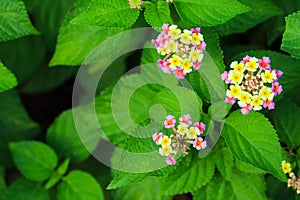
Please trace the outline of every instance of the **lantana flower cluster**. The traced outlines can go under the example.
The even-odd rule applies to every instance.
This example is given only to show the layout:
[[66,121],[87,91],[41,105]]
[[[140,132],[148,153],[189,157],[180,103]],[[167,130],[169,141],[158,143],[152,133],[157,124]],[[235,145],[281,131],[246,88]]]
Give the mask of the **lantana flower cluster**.
[[176,25],[163,24],[162,31],[157,38],[152,40],[152,44],[154,45],[158,52],[163,58],[158,60],[158,66],[162,69],[164,73],[173,73],[178,79],[182,79],[189,73],[193,70],[198,70],[201,66],[203,58],[203,52],[206,48],[206,44],[202,34],[200,28],[193,28],[189,30],[184,29],[183,31]]
[[284,160],[283,162],[282,160],[281,167],[282,165],[282,170],[284,173],[289,175],[288,184],[287,182],[287,187],[292,187],[295,191],[296,189],[297,194],[300,194],[300,175],[299,177],[295,177],[297,176],[292,172],[291,164],[287,162]]
[[141,9],[141,5],[144,4],[144,1],[138,0],[128,0],[128,2],[130,6],[131,9],[138,8],[136,9]]
[[282,92],[282,87],[278,82],[283,73],[279,70],[272,69],[270,65],[271,61],[269,57],[263,57],[262,59],[258,59],[247,55],[242,61],[238,62],[236,61],[232,62],[230,66],[231,70],[227,71],[222,74],[222,78],[229,87],[226,92],[226,98],[225,102],[233,104],[237,101],[238,104],[241,109],[241,111],[244,115],[248,114],[251,109],[257,111],[266,108],[270,110],[275,108],[274,97]]
[[206,148],[207,144],[201,136],[206,129],[206,125],[201,122],[195,122],[193,125],[192,122],[191,115],[187,114],[179,118],[179,123],[176,123],[176,120],[174,116],[170,115],[167,116],[164,122],[164,127],[167,134],[163,134],[163,132],[153,134],[152,138],[155,143],[160,146],[159,153],[163,156],[167,156],[166,161],[168,165],[175,165],[176,163],[175,157],[177,156],[180,150],[181,150],[183,154],[188,155],[189,146],[192,145],[195,149],[200,150]]

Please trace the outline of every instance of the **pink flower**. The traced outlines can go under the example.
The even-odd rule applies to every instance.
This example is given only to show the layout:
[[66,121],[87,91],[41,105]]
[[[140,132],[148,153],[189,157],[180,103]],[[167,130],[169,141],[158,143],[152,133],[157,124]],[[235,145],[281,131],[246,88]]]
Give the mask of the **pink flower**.
[[259,65],[260,68],[265,70],[270,69],[270,58],[268,57],[263,57],[263,59],[259,59],[258,61]]
[[277,95],[281,93],[282,91],[283,90],[281,84],[280,86],[278,82],[273,82],[272,85],[272,93],[273,91],[274,95]]
[[194,70],[198,70],[201,66],[201,62],[197,61],[195,61],[194,63],[193,61],[193,66]]
[[164,127],[167,128],[171,128],[175,126],[176,121],[174,117],[175,116],[169,115],[165,118],[167,119],[164,121]]
[[175,78],[182,79],[186,76],[186,73],[183,72],[185,71],[181,68],[177,68],[177,69],[173,71],[173,74],[177,77]]
[[197,34],[201,32],[201,30],[198,26],[197,28],[192,28],[191,31],[192,33],[196,33]]
[[235,98],[234,97],[230,97],[226,96],[225,102],[230,104],[234,104],[235,102]]
[[163,133],[159,132],[161,133],[157,133],[153,134],[152,138],[153,140],[154,141],[155,141],[157,145],[160,145],[162,141],[163,135],[164,137]]
[[263,104],[264,109],[265,108],[268,108],[270,110],[275,108],[275,102],[274,104],[273,100],[266,99]]
[[231,82],[229,79],[228,75],[230,74],[226,71],[224,71],[224,73],[220,76],[222,76],[222,80],[224,80],[226,84],[230,84]]
[[242,63],[246,64],[246,63],[250,61],[251,57],[247,55],[247,56],[244,57]]
[[249,104],[248,103],[245,107],[241,107],[242,109],[241,110],[242,114],[247,115],[248,114],[250,110],[252,110],[253,107]]
[[169,31],[169,24],[163,24],[162,29],[165,34],[167,34]]
[[205,132],[206,126],[205,124],[201,122],[199,123],[200,122],[195,122],[194,125],[194,127],[198,128],[198,129],[201,135],[202,133],[203,135],[204,130]]
[[198,150],[203,149],[207,146],[206,141],[204,141],[201,137],[197,137],[194,141],[193,143],[193,147],[197,149]]
[[170,165],[175,165],[176,164],[176,160],[171,156],[168,156],[166,159],[167,164]]
[[270,72],[275,71],[276,77],[278,79],[274,80],[277,81],[283,74],[284,73],[280,70],[270,70],[272,71]]
[[189,126],[192,124],[191,117],[189,114],[185,114],[187,115],[182,115],[184,116],[180,117],[179,122],[180,120],[180,124],[184,125]]

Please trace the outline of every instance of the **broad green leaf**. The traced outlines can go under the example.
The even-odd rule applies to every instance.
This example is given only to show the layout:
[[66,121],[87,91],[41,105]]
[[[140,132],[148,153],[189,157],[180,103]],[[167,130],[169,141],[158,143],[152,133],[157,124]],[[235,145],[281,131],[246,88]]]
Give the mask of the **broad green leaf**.
[[62,177],[66,172],[68,169],[70,160],[68,158],[64,160],[64,161],[57,169],[52,175],[49,179],[45,186],[46,191],[47,190],[54,186]]
[[0,0],[0,25],[1,23],[0,30],[0,42],[10,40],[16,39],[24,36],[34,34],[38,34],[38,31],[33,27],[27,14],[26,9],[24,3],[20,0]]
[[160,200],[162,199],[160,194],[161,192],[159,183],[158,178],[154,177],[149,177],[137,184],[129,186],[116,190],[114,195],[114,199],[131,200],[141,200],[139,199],[148,200]]
[[47,190],[44,189],[41,183],[32,182],[28,180],[21,178],[13,182],[8,189],[7,192],[6,200],[49,200],[50,198],[50,196]]
[[238,110],[229,115],[229,117],[225,121],[224,127],[222,131],[222,135],[225,139],[226,143],[233,154],[239,159],[243,161],[251,164],[256,167],[260,168],[272,174],[280,179],[284,180],[285,177],[281,170],[281,151],[280,144],[278,138],[274,129],[268,120],[261,114],[254,111],[250,112],[248,115],[244,115]]
[[86,172],[75,170],[76,171],[72,171],[65,177],[64,177],[62,182],[58,185],[57,192],[57,200],[78,200],[82,199],[95,200],[104,200],[104,198],[102,190],[99,184],[95,179],[93,176]]
[[293,56],[291,57],[300,58],[300,47],[299,49],[300,43],[300,35],[299,31],[300,25],[300,11],[296,12],[298,13],[294,13],[290,15],[285,18],[286,24],[285,33],[284,31],[281,47],[281,49],[291,54]]
[[165,1],[158,1],[150,4],[147,4],[144,13],[145,20],[146,20],[148,24],[154,28],[159,31],[161,30],[161,26],[166,23],[170,23],[171,22],[169,4]]
[[199,1],[191,0],[174,0],[175,7],[181,19],[192,24],[192,25],[204,27],[205,26],[214,26],[225,22],[237,15],[250,11],[250,8],[242,4],[235,0],[217,0],[213,1],[209,0],[203,0]]
[[295,104],[289,100],[285,98],[285,99],[280,100],[278,104],[276,104],[276,108],[273,112],[274,114],[274,122],[276,127],[278,131],[279,136],[282,141],[286,143],[290,150],[300,146],[300,136],[299,138],[300,131],[300,124],[299,124],[295,122],[299,122],[300,118],[299,114],[300,112],[300,108]]
[[[41,36],[31,36],[1,43],[0,48],[0,57],[5,66],[13,72],[17,79],[19,84],[20,85],[31,78],[36,69],[42,65],[44,61],[46,54],[47,49],[45,44]],[[35,59],[29,59],[33,57]]]
[[244,56],[248,55],[250,56],[254,56],[258,58],[263,58],[261,57],[266,56],[270,57],[271,61],[270,65],[271,65],[272,70],[273,69],[281,70],[283,72],[283,76],[279,78],[279,83],[282,84],[283,88],[283,93],[289,92],[293,90],[296,85],[298,85],[298,84],[300,77],[300,70],[299,66],[300,64],[300,60],[295,59],[283,54],[277,52],[269,51],[257,50],[259,51],[250,51],[242,53],[236,56],[235,56],[233,60],[241,60]]
[[210,156],[203,158],[194,157],[194,161],[188,166],[182,165],[179,166],[178,169],[172,172],[165,177],[160,178],[161,190],[166,195],[172,195],[185,193],[194,191],[203,186],[206,185],[213,176],[215,171],[215,165],[214,160],[213,162]]
[[[58,41],[56,45],[56,49],[53,57],[50,62],[50,66],[61,65],[69,65],[73,66],[82,64],[85,59],[90,52],[103,41],[107,38],[120,32],[124,30],[124,28],[116,27],[111,27],[109,28],[90,25],[77,25],[69,23],[75,16],[77,16],[83,12],[88,8],[89,2],[90,1],[80,0],[74,4],[74,10],[66,15],[59,30]],[[120,45],[121,41],[117,41]],[[111,50],[108,46],[107,49]],[[113,49],[114,51],[117,49]]]
[[2,92],[11,89],[17,85],[17,80],[13,73],[3,65],[3,64],[0,60],[0,92]]
[[265,194],[266,186],[264,180],[264,176],[260,175],[257,175],[242,173],[238,171],[234,171],[231,181],[228,181],[222,178],[220,175],[214,176],[212,180],[207,184],[206,188],[202,188],[193,193],[193,199],[198,200],[229,200],[227,199],[234,200],[250,200],[254,199],[261,200],[268,200]]
[[10,149],[12,153],[14,161],[16,165],[19,170],[27,179],[35,181],[43,181],[50,177],[56,166],[58,161],[57,157],[54,151],[50,147],[43,143],[35,141],[23,141],[19,142],[10,143]]
[[232,174],[233,163],[234,159],[232,154],[227,147],[224,146],[215,150],[213,153],[213,157],[216,163],[216,166],[224,179],[229,180],[231,180]]
[[87,10],[71,21],[71,23],[76,24],[80,24],[93,25],[105,27],[131,27],[135,23],[138,18],[139,14],[139,9],[131,9],[129,4],[127,0],[120,0],[116,1],[106,0],[93,0]]
[[4,178],[2,174],[0,174],[0,200],[3,200],[6,194],[7,188]]
[[235,159],[235,167],[241,171],[242,172],[254,174],[263,174],[267,173],[265,171],[250,164],[242,161],[238,159]]
[[[77,130],[73,115],[72,110],[67,110],[62,113],[54,122],[47,131],[47,142],[53,147],[60,157],[69,158],[73,162],[79,162],[84,160],[90,155],[87,149],[83,144]],[[93,128],[89,123],[86,130],[87,135]],[[88,117],[88,113],[86,113],[86,117]],[[87,118],[85,120],[87,123]],[[74,108],[77,109],[79,108]]]
[[12,91],[7,91],[0,94],[0,126],[0,165],[12,165],[13,163],[10,152],[8,147],[8,143],[13,141],[17,141],[27,139],[32,139],[40,130],[39,125],[35,122],[31,120],[22,104],[22,103],[15,91],[11,90]]
[[34,18],[34,26],[42,33],[45,38],[45,43],[47,43],[50,49],[54,50],[55,45],[58,32],[60,26],[63,19],[67,12],[69,12],[73,9],[71,7],[75,0],[54,0],[56,1],[48,0],[42,0],[44,1],[36,0],[23,0],[25,4],[29,14]]
[[157,61],[160,57],[160,56],[157,52],[157,51],[154,47],[150,42],[146,42],[148,43],[145,43],[142,54],[141,59],[141,66],[142,64],[157,63]]
[[221,35],[228,35],[234,33],[242,33],[251,28],[262,22],[263,22],[273,16],[281,14],[281,10],[276,6],[275,6],[271,0],[255,0],[253,1],[242,0],[238,1],[240,2],[252,9],[249,12],[239,15],[236,16],[227,22],[223,24],[216,26],[216,31]]

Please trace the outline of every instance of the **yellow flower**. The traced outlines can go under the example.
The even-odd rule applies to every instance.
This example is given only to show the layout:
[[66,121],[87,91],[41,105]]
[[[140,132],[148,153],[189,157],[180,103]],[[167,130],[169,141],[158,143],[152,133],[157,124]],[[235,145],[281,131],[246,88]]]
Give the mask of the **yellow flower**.
[[169,53],[167,49],[159,47],[158,49],[157,47],[157,52],[164,56],[165,55]]
[[253,110],[261,110],[262,109],[261,105],[263,104],[263,100],[260,98],[262,97],[260,97],[256,95],[257,96],[253,96],[252,98],[251,105],[253,106]]
[[250,58],[249,62],[247,62],[245,66],[248,71],[250,71],[255,72],[257,69],[259,65],[258,62],[257,64],[258,59],[254,57],[252,58]]
[[193,62],[194,61],[200,60],[201,55],[202,55],[200,51],[199,50],[195,50],[193,49],[190,54],[190,58]]
[[172,39],[176,39],[180,37],[181,31],[181,30],[177,28],[177,25],[171,25],[169,28],[169,33],[168,34]]
[[171,59],[170,58],[170,62],[173,68],[175,68],[181,65],[182,59],[182,58],[176,55],[173,55]]
[[188,73],[192,71],[192,65],[189,59],[184,59],[182,62],[181,68],[182,67],[185,73]]
[[164,136],[162,139],[161,145],[163,146],[161,147],[165,147],[170,145],[171,144],[171,140],[168,136]]
[[243,91],[240,93],[239,100],[240,100],[240,104],[241,104],[245,106],[249,103],[250,103],[252,95],[247,92]]
[[163,156],[168,156],[171,152],[172,154],[172,148],[169,146],[162,146],[162,148],[159,148],[159,153]]
[[203,41],[203,35],[199,33],[193,33],[192,36],[192,42],[194,45],[198,45],[202,42],[200,41]]
[[169,52],[176,52],[178,49],[178,43],[172,40],[168,42],[167,41],[166,48]]
[[291,168],[291,167],[290,163],[289,163],[284,160],[283,160],[281,164],[282,170],[285,174],[290,173],[292,169]]
[[274,71],[272,72],[271,72],[268,70],[265,71],[265,72],[261,74],[261,80],[262,78],[263,82],[268,83],[272,83],[275,78],[276,80],[276,75]]
[[271,89],[272,88],[264,87],[266,86],[262,87],[259,93],[259,96],[264,100],[268,99],[271,100],[273,99],[274,95]]
[[196,136],[200,134],[199,129],[194,127],[190,127],[188,131],[187,136],[189,139],[194,139],[198,137]]
[[230,88],[230,97],[238,98],[241,92],[241,89],[239,85],[231,85]]
[[191,43],[192,36],[190,35],[192,34],[191,31],[187,30],[184,30],[184,32],[181,36],[180,40],[182,43],[189,44]]
[[180,124],[178,127],[178,130],[177,130],[179,134],[183,135],[187,133],[187,127],[183,125]]
[[232,71],[229,73],[229,80],[231,80],[233,84],[239,84],[241,83],[243,79],[243,74],[239,71],[234,71],[236,70]]

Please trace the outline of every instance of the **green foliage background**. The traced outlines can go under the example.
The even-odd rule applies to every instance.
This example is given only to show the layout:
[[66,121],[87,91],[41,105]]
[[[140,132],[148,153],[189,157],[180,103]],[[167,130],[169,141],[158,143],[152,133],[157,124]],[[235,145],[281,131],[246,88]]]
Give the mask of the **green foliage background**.
[[[300,101],[299,85],[300,74],[300,2],[289,0],[173,0],[173,4],[162,0],[145,1],[141,9],[130,9],[128,0],[0,0],[0,200],[41,200],[56,199],[60,200],[143,199],[155,200],[176,199],[211,199],[215,200],[230,199],[299,199],[295,192],[286,187],[287,178],[281,171],[281,161],[286,160],[292,163],[295,171],[299,171],[300,133],[299,121]],[[163,23],[177,24],[181,28],[201,27],[211,60],[204,58],[204,64],[215,63],[220,74],[227,70],[231,61],[240,59],[246,55],[259,57],[270,56],[272,68],[281,70],[284,74],[280,80],[284,90],[276,102],[276,109],[271,111],[252,112],[244,117],[234,106],[227,108],[224,126],[219,141],[212,151],[204,158],[199,159],[195,152],[179,160],[178,164],[148,173],[129,173],[111,169],[94,159],[81,142],[74,121],[72,109],[86,109],[82,107],[71,108],[71,92],[77,70],[91,51],[103,41],[123,31],[141,27],[151,27],[158,32]],[[157,63],[158,55],[155,50],[146,48],[142,51],[135,51],[124,55],[112,63],[102,78],[94,101],[97,116],[103,132],[94,134],[104,135],[118,146],[128,151],[137,153],[154,151],[157,146],[153,145],[151,138],[138,138],[126,134],[113,119],[111,102],[113,90],[117,81],[127,71],[139,64]],[[147,123],[149,111],[152,105],[159,104],[168,112],[180,117],[180,105],[176,96],[170,90],[153,84],[138,89],[130,99],[129,112],[137,124]],[[195,98],[198,105],[190,104],[190,109],[199,111],[199,118],[212,126],[214,118],[210,111],[214,106],[218,106],[210,97],[208,88],[203,77],[192,73],[186,78],[194,89],[179,91],[190,99]],[[121,50],[128,45],[128,39],[121,39],[107,48],[107,55]],[[89,123],[89,112],[81,118],[86,124],[85,134],[92,134],[96,125]],[[152,80],[161,80],[146,68],[140,72]],[[129,85],[134,84],[139,78],[130,74],[126,79],[120,79]],[[145,41],[143,35],[136,38],[139,43],[149,47],[149,41]],[[131,166],[135,161],[122,160],[120,164]],[[116,160],[118,155],[111,160]]]

